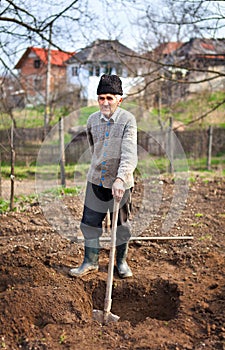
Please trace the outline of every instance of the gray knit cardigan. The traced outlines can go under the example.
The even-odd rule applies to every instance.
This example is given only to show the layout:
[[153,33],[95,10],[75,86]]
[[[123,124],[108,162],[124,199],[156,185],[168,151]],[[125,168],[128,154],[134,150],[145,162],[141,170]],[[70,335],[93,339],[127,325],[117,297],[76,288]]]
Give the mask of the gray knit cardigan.
[[87,176],[87,180],[92,183],[107,188],[112,188],[113,183],[117,177],[121,178],[123,180],[126,189],[133,187],[134,184],[133,173],[137,165],[137,127],[135,117],[129,112],[118,107],[112,116],[109,120],[102,115],[100,111],[94,113],[89,116],[87,123],[87,135],[90,148],[92,155],[91,165]]

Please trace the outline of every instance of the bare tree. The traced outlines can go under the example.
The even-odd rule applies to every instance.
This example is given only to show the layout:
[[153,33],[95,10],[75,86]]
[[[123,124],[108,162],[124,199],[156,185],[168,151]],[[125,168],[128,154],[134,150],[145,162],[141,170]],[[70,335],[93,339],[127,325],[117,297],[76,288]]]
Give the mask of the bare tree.
[[[0,82],[1,92],[1,110],[8,114],[13,121],[15,127],[15,119],[13,115],[13,107],[17,107],[9,101],[9,96],[14,99],[14,102],[18,100],[18,95],[13,94],[8,89],[9,76],[16,81],[17,75],[13,69],[15,64],[22,55],[27,47],[32,46],[40,46],[48,50],[49,47],[63,51],[71,51],[71,47],[76,43],[76,48],[79,42],[82,38],[82,27],[88,28],[94,25],[93,19],[89,14],[87,10],[88,4],[88,0],[67,0],[54,2],[47,0],[41,4],[35,0],[2,0],[0,12],[0,70],[1,78]],[[16,92],[23,90],[24,98],[26,95],[26,89],[22,85]],[[51,28],[51,36],[48,34]],[[55,102],[56,93],[53,98]],[[26,86],[30,83],[27,80]],[[48,103],[52,102],[48,98]],[[7,95],[6,91],[11,93]]]
[[[51,45],[60,50],[66,50],[68,47],[68,40],[70,40],[69,44],[70,48],[74,41],[70,39],[76,29],[83,26],[90,26],[91,17],[87,11],[87,7],[88,1],[73,0],[59,1],[57,3],[47,0],[40,5],[40,2],[27,0],[4,0],[1,2],[0,23],[1,42],[0,47],[1,55],[0,59],[5,68],[11,68],[15,63],[15,59],[27,46],[40,45],[47,47],[49,40],[48,30],[52,25],[52,38]],[[79,36],[76,37],[78,41]]]
[[[187,94],[190,90],[190,86],[196,86],[195,91],[197,91],[197,86],[211,88],[217,84],[222,89],[225,82],[224,65],[221,60],[217,58],[225,55],[225,41],[218,38],[223,29],[225,32],[225,3],[220,1],[166,0],[160,2],[146,1],[146,7],[144,13],[136,19],[136,24],[142,32],[142,37],[139,48],[143,53],[140,57],[140,61],[143,67],[142,73],[143,81],[141,88],[143,100],[147,108],[154,106],[159,109],[158,118],[158,122],[162,128],[162,121],[160,110],[163,104],[171,108],[175,101],[181,98],[185,98]],[[212,45],[217,47],[213,63],[213,54],[211,60],[203,58],[197,47],[193,47],[192,51],[193,55],[189,54],[192,42],[197,46],[201,44],[208,48]],[[218,107],[225,102],[225,101],[218,101],[217,105]],[[203,118],[209,113],[205,113],[196,119]],[[209,110],[215,110],[216,106],[212,106]],[[197,38],[196,42],[192,41],[192,38]]]
[[[162,47],[166,42],[187,42],[192,37],[217,37],[219,32],[225,27],[225,20],[224,13],[225,5],[222,1],[184,0],[170,0],[160,1],[146,0],[143,4],[143,0],[115,0],[112,7],[112,0],[99,1],[99,7],[95,8],[93,3],[86,0],[67,0],[54,2],[47,0],[41,5],[35,0],[2,0],[0,15],[0,61],[6,70],[11,69],[15,63],[16,57],[20,57],[25,48],[29,46],[40,45],[47,48],[50,40],[51,47],[71,52],[72,45],[77,48],[84,47],[88,40],[92,42],[97,35],[107,37],[111,39],[118,39],[128,30],[122,22],[118,14],[122,13],[128,17],[137,30],[139,39],[138,46],[141,53],[131,59],[139,59],[140,65],[145,68],[139,75],[143,79],[138,91],[142,93],[146,107],[163,103],[172,104],[175,99],[185,95],[186,87],[190,82],[192,72],[200,72],[209,74],[196,81],[191,82],[197,84],[204,80],[212,81],[222,76],[222,71],[210,71],[210,67],[201,67],[173,60],[173,55],[167,61],[168,55]],[[49,27],[52,27],[52,34],[49,40]],[[159,50],[154,50],[158,46]],[[183,74],[184,70],[187,74]]]

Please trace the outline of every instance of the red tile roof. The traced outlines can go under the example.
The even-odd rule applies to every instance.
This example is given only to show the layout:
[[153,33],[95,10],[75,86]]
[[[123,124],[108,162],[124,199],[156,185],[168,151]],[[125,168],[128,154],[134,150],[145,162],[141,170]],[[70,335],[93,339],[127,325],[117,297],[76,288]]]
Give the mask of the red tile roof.
[[185,43],[175,52],[176,62],[181,61],[179,62],[197,59],[204,59],[209,61],[210,63],[210,60],[217,60],[219,61],[224,59],[225,55],[225,40],[223,39],[193,38],[187,42]]
[[[51,64],[54,65],[63,66],[65,61],[72,57],[74,53],[67,53],[57,50],[51,50]],[[41,59],[41,61],[47,64],[48,49],[38,48],[32,47],[31,50],[32,51]]]
[[215,48],[213,44],[212,43],[202,42],[200,44],[202,47],[203,48],[207,50],[215,51]]
[[171,53],[176,50],[184,44],[181,42],[168,42],[166,43],[160,44],[154,51],[161,54],[166,55]]
[[[15,69],[19,69],[24,61],[28,56],[31,53],[29,52],[34,52],[40,59],[44,64],[47,64],[48,50],[48,49],[43,48],[29,47],[22,56],[18,62],[15,66]],[[65,65],[65,61],[72,57],[75,53],[76,52],[71,52],[67,53],[57,50],[51,50],[51,64],[54,65],[59,66],[63,66]]]

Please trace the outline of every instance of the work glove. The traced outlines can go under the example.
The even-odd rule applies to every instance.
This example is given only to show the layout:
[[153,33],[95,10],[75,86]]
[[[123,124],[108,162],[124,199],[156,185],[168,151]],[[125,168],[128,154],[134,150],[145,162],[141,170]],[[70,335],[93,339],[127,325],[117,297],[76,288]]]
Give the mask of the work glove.
[[112,189],[112,194],[114,198],[117,202],[120,202],[123,196],[125,191],[124,184],[123,180],[119,178],[117,178],[113,184]]

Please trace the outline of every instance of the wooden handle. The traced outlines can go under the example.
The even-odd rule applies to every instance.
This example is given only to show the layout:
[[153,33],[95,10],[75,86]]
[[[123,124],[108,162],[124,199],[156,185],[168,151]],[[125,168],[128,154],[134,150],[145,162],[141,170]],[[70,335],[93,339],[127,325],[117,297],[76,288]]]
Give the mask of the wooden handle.
[[114,199],[113,215],[112,222],[111,239],[111,243],[109,259],[108,273],[106,291],[104,307],[104,311],[106,314],[110,312],[111,308],[112,300],[112,286],[113,282],[114,262],[115,257],[116,239],[117,224],[118,218],[119,208],[120,202],[116,202]]

